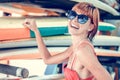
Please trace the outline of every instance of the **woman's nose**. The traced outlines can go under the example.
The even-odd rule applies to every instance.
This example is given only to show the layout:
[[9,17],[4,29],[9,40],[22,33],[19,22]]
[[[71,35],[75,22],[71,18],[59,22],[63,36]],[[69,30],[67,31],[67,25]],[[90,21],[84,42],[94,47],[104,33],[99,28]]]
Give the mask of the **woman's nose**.
[[72,21],[73,23],[77,23],[78,21],[76,16]]

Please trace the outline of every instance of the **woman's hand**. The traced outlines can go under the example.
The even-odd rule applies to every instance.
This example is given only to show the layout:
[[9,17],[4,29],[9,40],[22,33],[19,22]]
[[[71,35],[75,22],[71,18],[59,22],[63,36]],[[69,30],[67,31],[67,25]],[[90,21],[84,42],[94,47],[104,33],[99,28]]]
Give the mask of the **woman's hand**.
[[37,27],[36,22],[34,19],[25,19],[24,23],[23,21],[23,26],[26,27],[35,32],[37,31]]

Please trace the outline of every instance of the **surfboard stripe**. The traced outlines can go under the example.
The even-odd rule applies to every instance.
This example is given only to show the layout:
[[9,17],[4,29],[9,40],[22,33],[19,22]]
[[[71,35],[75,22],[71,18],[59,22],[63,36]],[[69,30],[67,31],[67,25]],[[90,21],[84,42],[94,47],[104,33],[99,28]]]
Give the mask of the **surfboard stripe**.
[[6,29],[0,29],[0,40],[5,40],[18,39],[30,38],[30,33],[29,29],[21,28],[11,29],[13,28],[8,28]]
[[116,29],[116,26],[110,23],[103,22],[99,22],[98,30],[103,31],[111,31]]
[[[58,26],[54,27],[50,26],[52,27],[47,27],[43,28],[45,27],[41,28],[43,27],[39,28],[38,28],[40,32],[43,37],[48,36],[54,36],[63,35],[64,33],[68,33],[68,29],[67,26],[63,26],[57,27]],[[33,31],[30,31],[31,38],[35,38],[35,35]]]

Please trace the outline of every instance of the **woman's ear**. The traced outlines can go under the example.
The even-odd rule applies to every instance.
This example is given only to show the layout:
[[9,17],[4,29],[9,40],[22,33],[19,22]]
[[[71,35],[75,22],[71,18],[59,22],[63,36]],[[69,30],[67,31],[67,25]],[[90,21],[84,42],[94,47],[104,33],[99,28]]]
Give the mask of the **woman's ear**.
[[94,28],[94,24],[90,24],[90,26],[88,30],[88,31],[92,31]]

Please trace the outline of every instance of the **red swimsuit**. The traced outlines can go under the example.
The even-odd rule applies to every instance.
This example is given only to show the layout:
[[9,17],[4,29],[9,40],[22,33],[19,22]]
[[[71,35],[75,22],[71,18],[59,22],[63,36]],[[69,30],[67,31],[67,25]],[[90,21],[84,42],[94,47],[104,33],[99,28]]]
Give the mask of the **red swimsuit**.
[[95,77],[93,76],[89,77],[85,79],[81,79],[78,75],[77,72],[68,68],[64,68],[64,72],[66,80],[91,80]]
[[[94,76],[89,77],[85,79],[81,79],[76,71],[75,71],[70,68],[66,68],[68,67],[64,68],[64,73],[66,80],[93,80]],[[73,59],[70,67],[72,67],[75,59],[75,55]],[[92,45],[88,42],[87,43],[88,45]],[[85,42],[87,41],[82,41]]]

